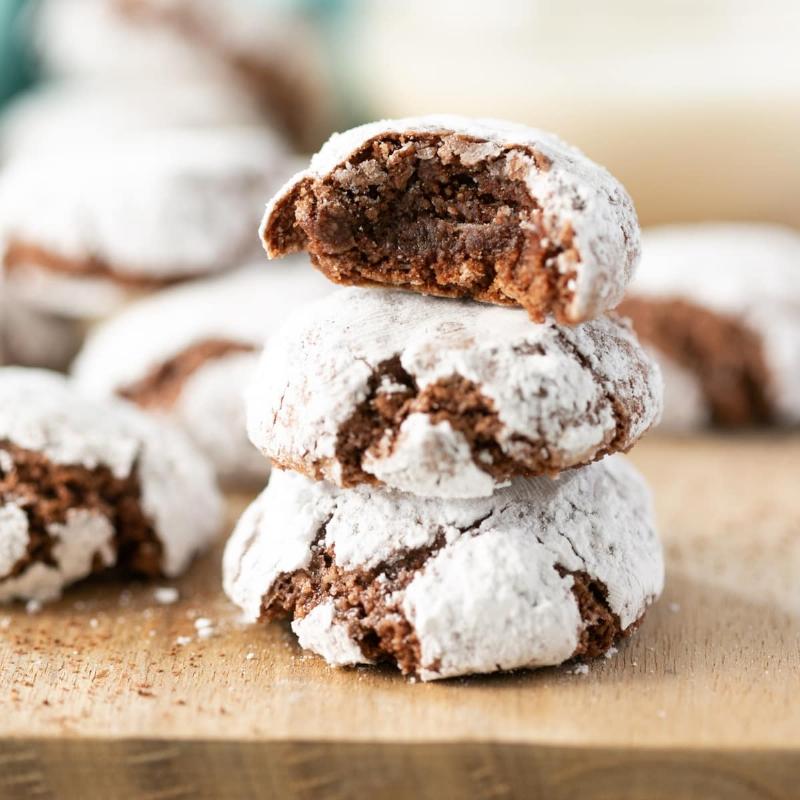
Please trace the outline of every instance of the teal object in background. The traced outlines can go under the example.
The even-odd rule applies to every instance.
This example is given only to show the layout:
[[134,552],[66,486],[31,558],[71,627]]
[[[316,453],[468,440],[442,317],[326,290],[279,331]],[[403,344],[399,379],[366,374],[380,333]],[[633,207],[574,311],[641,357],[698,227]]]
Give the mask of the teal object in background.
[[33,60],[25,36],[24,11],[27,4],[26,0],[0,0],[0,104],[18,91],[26,87],[34,78]]

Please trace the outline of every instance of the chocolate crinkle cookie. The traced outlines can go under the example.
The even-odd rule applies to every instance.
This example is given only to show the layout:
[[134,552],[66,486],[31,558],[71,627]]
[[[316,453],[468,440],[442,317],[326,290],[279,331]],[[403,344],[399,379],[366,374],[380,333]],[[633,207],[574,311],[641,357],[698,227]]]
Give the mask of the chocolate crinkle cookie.
[[780,226],[730,223],[661,227],[644,232],[644,259],[620,311],[630,317],[642,342],[657,357],[663,371],[665,387],[663,428],[681,432],[708,425],[731,427],[764,424],[793,425],[800,423],[800,234]]
[[110,137],[104,144],[41,153],[34,151],[12,159],[0,175],[0,263],[10,292],[32,307],[81,320],[107,316],[134,297],[177,282],[217,274],[240,266],[259,246],[252,232],[259,218],[258,200],[286,179],[288,154],[279,139],[263,130],[239,129],[192,130],[176,128],[147,131],[137,136]]
[[64,587],[90,575],[114,568],[148,577],[175,576],[184,570],[196,553],[208,545],[221,528],[223,507],[210,466],[179,432],[120,402],[92,403],[80,396],[63,377],[43,371],[8,368],[0,369],[0,600],[26,599],[47,600],[58,597]]
[[552,474],[631,447],[660,416],[661,384],[657,367],[641,348],[627,324],[608,316],[573,327],[531,323],[524,311],[464,301],[437,299],[404,292],[350,288],[340,290],[302,310],[267,343],[248,397],[248,426],[251,441],[276,464],[347,488],[361,484],[381,484],[422,496],[462,498],[487,496],[514,477]]
[[558,664],[572,658],[598,656],[633,631],[662,589],[664,572],[661,546],[653,526],[649,492],[634,468],[617,456],[557,478],[518,479],[489,498],[452,501],[424,498],[371,487],[346,490],[281,471],[242,517],[224,555],[225,590],[251,621],[289,618],[301,645],[337,666],[388,661],[405,673],[429,680],[469,674]]
[[263,343],[302,303],[331,292],[331,284],[307,266],[307,259],[299,256],[296,263],[281,270],[265,270],[259,265],[248,266],[229,275],[168,289],[130,305],[120,314],[94,328],[73,367],[73,377],[81,390],[94,398],[123,397],[151,413],[169,418],[183,429],[212,462],[221,481],[230,488],[262,487],[268,471],[268,463],[247,438],[242,394],[256,368]]
[[639,230],[635,210],[624,188],[603,168],[551,134],[507,122],[446,116],[434,116],[376,122],[334,135],[312,159],[309,168],[295,176],[269,203],[260,231],[268,254],[273,258],[305,248],[316,266],[336,283],[363,285],[390,285],[427,294],[475,299],[503,305],[521,305],[536,322],[552,313],[560,322],[576,323],[596,316],[618,304],[639,258]]

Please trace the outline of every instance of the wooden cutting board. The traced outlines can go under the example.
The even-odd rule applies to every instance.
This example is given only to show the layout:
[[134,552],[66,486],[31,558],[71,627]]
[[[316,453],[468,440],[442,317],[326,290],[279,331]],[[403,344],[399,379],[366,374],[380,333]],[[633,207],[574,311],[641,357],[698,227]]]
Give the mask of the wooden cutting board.
[[[201,560],[177,586],[182,597],[172,605],[156,604],[152,586],[94,583],[70,592],[61,602],[32,615],[17,607],[0,612],[0,798],[312,798],[512,798],[636,800],[751,800],[800,798],[800,434],[691,439],[648,438],[631,456],[653,484],[668,560],[667,590],[636,636],[613,657],[590,664],[588,675],[566,668],[433,684],[409,683],[388,669],[333,670],[298,649],[287,629],[245,627],[219,591],[219,551]],[[200,640],[194,623],[198,616],[212,621],[214,636]],[[243,503],[232,500],[232,518]]]

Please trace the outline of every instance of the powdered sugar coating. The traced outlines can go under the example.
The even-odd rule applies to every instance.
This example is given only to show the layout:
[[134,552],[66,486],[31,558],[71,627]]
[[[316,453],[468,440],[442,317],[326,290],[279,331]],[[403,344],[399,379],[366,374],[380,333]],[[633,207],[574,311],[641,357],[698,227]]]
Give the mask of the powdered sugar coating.
[[771,398],[779,419],[789,424],[800,423],[800,234],[787,228],[767,224],[718,223],[651,228],[645,231],[642,264],[630,289],[630,296],[664,299],[684,299],[723,315],[734,317],[757,334],[762,342],[762,352],[772,381]]
[[[104,271],[100,274],[58,271],[32,257],[29,262],[13,264],[8,273],[9,283],[25,291],[27,267],[53,273],[54,285],[73,279],[108,284],[114,276],[135,280],[172,280],[232,269],[257,247],[254,233],[259,199],[284,177],[289,164],[283,146],[262,130],[228,129],[224,130],[163,130],[79,151],[21,156],[11,162],[0,177],[0,245],[7,254],[10,244],[32,246],[90,270],[99,263]],[[47,298],[30,290],[25,294],[30,303],[44,303],[67,314],[76,298]],[[103,312],[102,301],[113,304],[115,297],[97,299],[92,305]],[[124,297],[125,287],[112,287]]]
[[4,108],[0,126],[0,156],[7,159],[28,153],[69,152],[137,136],[154,129],[223,127],[262,124],[263,117],[251,100],[230,86],[215,81],[183,80],[157,83],[137,80],[111,87],[95,82],[52,81],[44,83],[18,96]]
[[[524,448],[546,449],[551,469],[562,469],[592,460],[607,448],[627,449],[651,426],[660,412],[661,377],[626,325],[606,317],[575,327],[531,323],[524,311],[461,301],[437,299],[401,292],[352,288],[339,290],[298,314],[265,347],[257,375],[248,395],[248,429],[252,442],[276,463],[306,470],[310,474],[341,484],[341,466],[337,452],[338,433],[368,395],[370,380],[379,364],[397,357],[418,390],[455,375],[474,383],[493,406],[501,424],[496,440],[503,453],[513,456]],[[468,497],[492,494],[497,484],[466,447],[464,435],[447,424],[431,425],[414,413],[403,420],[393,442],[362,459],[361,468],[389,486],[427,496]],[[623,431],[612,398],[629,412]]]
[[[126,478],[135,471],[141,492],[140,503],[162,545],[162,572],[170,577],[184,570],[193,556],[219,532],[222,521],[222,501],[208,464],[179,431],[151,419],[124,403],[111,401],[100,404],[84,400],[62,376],[42,371],[7,368],[0,370],[0,442],[7,441],[19,447],[40,453],[54,464],[79,466],[91,470],[104,465],[118,478]],[[25,596],[41,599],[56,595],[65,584],[90,573],[93,555],[101,552],[104,564],[113,564],[113,553],[102,549],[100,528],[111,528],[109,521],[96,512],[69,508],[67,526],[51,526],[49,533],[62,541],[64,550],[57,558],[56,574],[36,563],[12,581],[0,584],[4,597]],[[13,463],[2,449],[4,469],[9,469]],[[5,539],[9,529],[2,525],[0,535]],[[15,505],[14,497],[6,497],[4,503]]]
[[321,126],[329,126],[330,100],[321,43],[305,15],[285,4],[222,0],[137,0],[133,3],[116,0],[41,0],[35,22],[35,43],[48,73],[60,77],[109,82],[114,89],[133,81],[161,82],[168,75],[170,80],[218,83],[251,95],[263,110],[279,115],[282,89],[293,88],[292,101],[304,111],[303,128],[316,139]]
[[565,312],[569,321],[577,322],[595,317],[618,304],[639,260],[640,250],[638,220],[631,200],[619,182],[604,169],[590,160],[580,151],[547,132],[500,120],[470,118],[445,115],[377,121],[334,135],[312,159],[309,167],[292,178],[268,203],[261,227],[262,240],[267,241],[266,232],[277,211],[302,181],[327,178],[371,141],[390,134],[430,133],[446,135],[458,134],[475,139],[479,143],[461,158],[476,163],[485,158],[493,158],[510,148],[524,148],[549,161],[549,169],[539,167],[532,156],[526,157],[525,183],[532,199],[543,210],[545,230],[554,241],[567,227],[573,231],[573,245],[579,256],[577,264],[562,255],[556,267],[561,271],[576,271],[574,294]]
[[[624,629],[639,619],[663,588],[663,556],[653,525],[649,493],[641,478],[623,458],[615,456],[557,478],[519,479],[489,498],[458,501],[420,498],[387,490],[363,487],[344,490],[288,472],[275,472],[270,484],[244,514],[226,548],[224,563],[225,590],[251,621],[259,619],[262,599],[282,573],[303,569],[311,563],[311,546],[319,535],[334,554],[336,564],[346,569],[373,568],[416,548],[431,547],[441,534],[445,543],[428,558],[396,600],[420,644],[421,677],[427,680],[470,673],[562,663],[576,651],[583,625],[572,589],[573,578],[557,570],[584,571],[607,587],[607,603]],[[304,635],[304,644],[335,663],[368,662],[342,645],[342,629],[332,608],[326,606],[307,625],[313,631]]]
[[215,338],[255,348],[252,353],[235,351],[208,361],[186,380],[174,405],[162,412],[176,422],[212,461],[220,478],[230,485],[261,484],[267,472],[267,463],[246,437],[243,392],[258,362],[258,351],[266,340],[297,308],[330,292],[330,284],[314,271],[306,268],[306,258],[298,257],[279,270],[266,270],[260,265],[249,266],[225,276],[166,290],[132,305],[117,316],[95,328],[75,362],[72,373],[79,388],[93,398],[107,398],[145,378],[149,373],[191,346]]

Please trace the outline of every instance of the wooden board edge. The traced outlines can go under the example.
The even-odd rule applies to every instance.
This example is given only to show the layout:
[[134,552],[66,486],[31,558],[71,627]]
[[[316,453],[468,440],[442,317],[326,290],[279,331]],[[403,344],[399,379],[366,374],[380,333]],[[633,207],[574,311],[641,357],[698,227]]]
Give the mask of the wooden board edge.
[[148,798],[152,800],[268,798],[283,800],[329,800],[363,798],[430,800],[488,798],[495,800],[684,800],[795,800],[800,779],[800,754],[796,751],[696,751],[558,747],[480,742],[422,744],[339,742],[249,742],[196,740],[7,739],[0,741],[0,799],[52,798],[63,800]]

